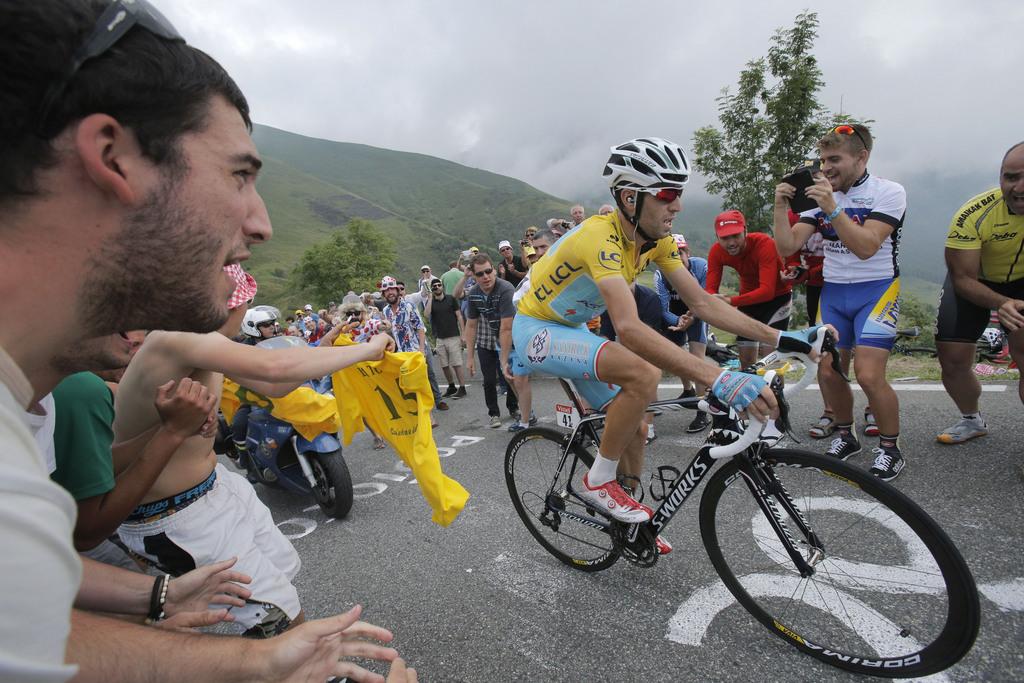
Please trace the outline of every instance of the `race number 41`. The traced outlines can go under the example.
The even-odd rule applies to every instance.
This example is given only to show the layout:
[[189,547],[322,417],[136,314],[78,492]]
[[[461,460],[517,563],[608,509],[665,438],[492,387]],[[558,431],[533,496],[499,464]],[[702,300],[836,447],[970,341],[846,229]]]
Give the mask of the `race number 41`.
[[574,429],[579,420],[579,415],[574,406],[567,404],[561,404],[555,403],[555,414],[556,422],[559,426],[569,430]]

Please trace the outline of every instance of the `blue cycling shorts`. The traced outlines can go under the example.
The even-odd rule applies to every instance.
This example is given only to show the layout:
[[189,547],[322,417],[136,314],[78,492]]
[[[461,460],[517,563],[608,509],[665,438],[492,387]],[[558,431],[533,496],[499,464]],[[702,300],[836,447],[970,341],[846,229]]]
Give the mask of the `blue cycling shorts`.
[[841,283],[825,282],[821,295],[818,317],[819,322],[833,325],[838,333],[837,347],[848,349],[857,346],[866,346],[891,350],[895,340],[899,315],[899,278],[887,278],[881,280],[853,283]]
[[589,331],[585,324],[569,326],[549,321],[540,320],[520,313],[515,316],[512,327],[513,349],[512,373],[517,376],[540,372],[571,380],[576,389],[592,408],[604,409],[621,390],[618,386],[600,381],[598,373],[598,365],[601,351],[610,341]]
[[662,335],[677,345],[681,346],[688,342],[706,344],[707,340],[707,324],[697,318],[686,330],[680,331],[663,331]]

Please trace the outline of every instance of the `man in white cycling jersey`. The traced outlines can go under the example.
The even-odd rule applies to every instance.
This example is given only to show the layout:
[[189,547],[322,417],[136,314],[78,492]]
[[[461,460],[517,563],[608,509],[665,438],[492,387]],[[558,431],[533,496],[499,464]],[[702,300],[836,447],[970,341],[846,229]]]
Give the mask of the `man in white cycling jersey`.
[[[673,220],[682,208],[681,195],[690,173],[687,157],[678,145],[659,138],[639,138],[614,147],[603,171],[618,209],[608,215],[591,217],[552,245],[545,256],[531,267],[529,290],[521,297],[512,330],[517,360],[512,370],[516,374],[538,371],[570,379],[590,406],[608,411],[600,451],[577,494],[611,518],[629,523],[649,521],[653,511],[638,502],[618,483],[616,476],[638,477],[642,469],[645,431],[642,427],[646,407],[655,397],[662,370],[711,387],[716,397],[736,409],[763,420],[777,415],[776,399],[760,377],[738,372],[723,371],[692,356],[640,321],[630,284],[653,261],[697,317],[719,327],[774,346],[780,343],[780,331],[752,319],[705,292],[682,263],[671,235]],[[607,309],[619,339],[614,343],[588,332],[585,322]],[[786,350],[809,352],[808,332],[782,333]],[[659,536],[656,547],[661,555],[671,551],[671,546]]]
[[[816,202],[818,207],[802,213],[792,228],[789,223],[790,200],[795,196],[796,187],[783,181],[776,187],[774,207],[774,230],[778,252],[785,258],[799,250],[816,231],[824,237],[824,281],[819,312],[821,322],[835,326],[844,370],[853,356],[857,381],[867,396],[877,420],[879,442],[870,473],[887,482],[900,474],[905,462],[899,449],[899,403],[896,393],[886,379],[886,365],[895,339],[899,314],[899,242],[907,204],[905,190],[900,184],[868,173],[867,165],[874,143],[869,129],[861,124],[836,126],[818,142],[822,171],[814,176],[814,184],[806,189],[806,196]],[[853,428],[853,395],[849,384],[826,364],[821,365],[819,377],[823,396],[834,412],[836,436],[826,454],[845,461],[863,450]]]

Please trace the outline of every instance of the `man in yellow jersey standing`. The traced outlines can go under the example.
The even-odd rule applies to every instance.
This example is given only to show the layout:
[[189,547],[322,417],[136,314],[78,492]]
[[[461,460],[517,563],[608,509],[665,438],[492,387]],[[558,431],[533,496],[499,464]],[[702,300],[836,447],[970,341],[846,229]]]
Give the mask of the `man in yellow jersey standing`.
[[[1005,154],[1001,165],[999,186],[969,199],[954,215],[946,241],[945,256],[948,272],[941,297],[935,338],[945,388],[961,413],[961,419],[938,435],[937,441],[947,444],[959,444],[987,433],[987,426],[979,410],[981,387],[973,372],[977,341],[988,323],[990,310],[995,310],[1008,336],[1011,356],[1018,366],[1024,364],[1024,221],[1024,141],[1015,145]],[[1024,379],[1017,384],[1020,397],[1024,403]]]
[[[780,332],[752,319],[705,292],[680,261],[678,250],[671,236],[673,220],[682,208],[681,195],[690,173],[687,157],[678,145],[659,138],[639,138],[614,147],[603,171],[618,209],[604,216],[593,216],[554,244],[531,269],[529,290],[521,297],[513,324],[513,339],[518,362],[514,364],[514,374],[538,371],[573,380],[578,391],[591,406],[608,411],[600,451],[575,495],[614,519],[631,524],[651,519],[652,510],[638,502],[618,484],[617,475],[638,477],[642,471],[644,438],[643,417],[648,403],[654,398],[662,370],[709,386],[720,401],[763,420],[777,415],[776,400],[761,378],[738,372],[723,372],[689,354],[640,321],[630,285],[652,261],[699,319],[772,346],[780,344]],[[607,309],[619,339],[614,343],[590,333],[584,323]],[[809,332],[781,333],[784,349],[809,352]],[[669,553],[672,546],[658,536],[658,553]]]

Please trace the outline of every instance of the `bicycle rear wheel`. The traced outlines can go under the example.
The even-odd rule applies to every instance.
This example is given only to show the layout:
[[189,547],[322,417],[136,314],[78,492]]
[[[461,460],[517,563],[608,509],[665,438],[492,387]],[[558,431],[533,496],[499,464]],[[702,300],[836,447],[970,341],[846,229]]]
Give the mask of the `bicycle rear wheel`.
[[[612,565],[619,556],[609,532],[610,522],[588,509],[586,505],[568,493],[567,488],[570,483],[575,490],[582,486],[581,478],[593,462],[593,455],[578,445],[572,446],[560,471],[559,466],[567,437],[563,432],[546,427],[533,427],[519,432],[510,442],[506,450],[505,465],[506,482],[514,507],[531,534],[548,552],[567,565],[586,572],[603,570]],[[569,477],[575,463],[575,472],[570,482]]]
[[[831,665],[862,674],[896,678],[927,675],[946,669],[968,653],[978,633],[980,610],[975,582],[961,555],[944,531],[920,508],[897,489],[852,466],[811,453],[776,448],[763,453],[764,472],[778,483],[768,487],[771,499],[795,545],[816,572],[802,578],[754,497],[736,460],[726,464],[709,480],[700,504],[700,524],[703,543],[718,574],[740,604],[772,632],[799,649]],[[815,535],[823,556],[811,562],[813,540],[808,540],[785,510],[783,489]]]

